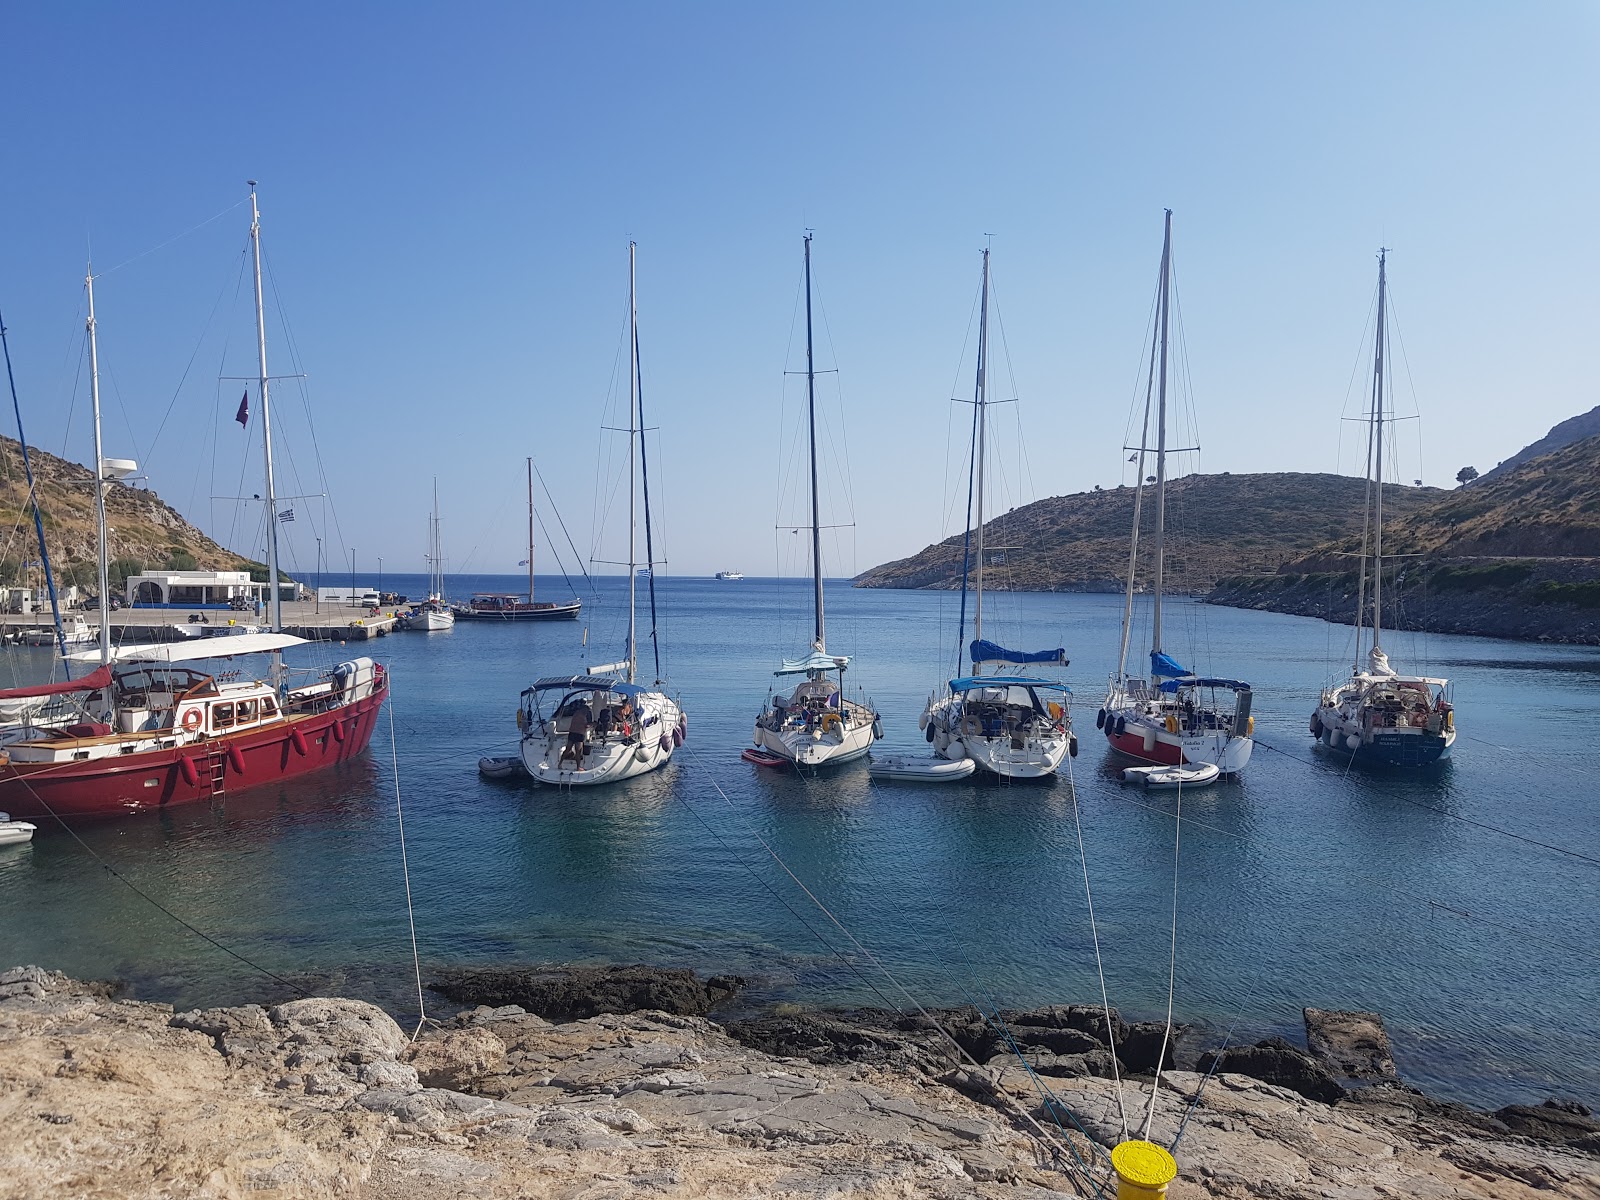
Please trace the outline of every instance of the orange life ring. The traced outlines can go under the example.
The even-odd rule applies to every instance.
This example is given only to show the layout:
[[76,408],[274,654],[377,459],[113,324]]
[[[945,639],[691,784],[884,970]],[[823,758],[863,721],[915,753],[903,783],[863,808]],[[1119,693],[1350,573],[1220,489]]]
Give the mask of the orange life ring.
[[199,709],[188,709],[182,719],[182,726],[187,731],[192,732],[200,728],[204,719],[202,713]]

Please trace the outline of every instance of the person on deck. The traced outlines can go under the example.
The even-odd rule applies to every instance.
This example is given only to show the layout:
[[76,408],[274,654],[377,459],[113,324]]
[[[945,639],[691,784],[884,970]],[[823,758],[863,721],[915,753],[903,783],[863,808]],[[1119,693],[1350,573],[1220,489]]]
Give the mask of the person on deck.
[[558,759],[558,767],[570,757],[574,760],[576,769],[582,769],[587,737],[591,724],[591,712],[587,703],[580,701],[570,715],[567,742]]

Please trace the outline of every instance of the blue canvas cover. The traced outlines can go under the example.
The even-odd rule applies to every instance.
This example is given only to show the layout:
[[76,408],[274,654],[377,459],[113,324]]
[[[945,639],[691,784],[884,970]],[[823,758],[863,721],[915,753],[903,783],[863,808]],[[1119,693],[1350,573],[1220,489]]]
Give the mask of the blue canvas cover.
[[948,681],[952,692],[959,693],[986,688],[1017,686],[1033,688],[1044,688],[1052,691],[1070,693],[1070,689],[1058,680],[1040,678],[1000,675],[995,676],[961,677]]
[[1159,678],[1187,677],[1193,674],[1189,669],[1182,666],[1164,652],[1151,651],[1152,675]]
[[1160,692],[1173,693],[1184,687],[1217,687],[1235,691],[1251,691],[1251,685],[1242,681],[1218,678],[1186,676],[1182,678],[1169,679],[1160,684]]
[[1068,662],[1064,648],[1035,652],[1012,651],[988,640],[975,640],[970,645],[969,650],[973,663],[992,662],[1005,662],[1018,664],[1035,663],[1054,663],[1066,666]]

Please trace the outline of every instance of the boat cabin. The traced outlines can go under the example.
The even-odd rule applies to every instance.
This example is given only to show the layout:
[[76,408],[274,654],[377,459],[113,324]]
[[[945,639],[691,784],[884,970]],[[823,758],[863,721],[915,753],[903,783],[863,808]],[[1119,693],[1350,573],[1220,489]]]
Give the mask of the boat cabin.
[[581,707],[587,707],[589,715],[589,737],[598,738],[614,734],[624,741],[636,740],[639,729],[655,723],[658,717],[644,714],[638,698],[645,689],[608,676],[551,676],[538,680],[521,694],[522,703],[518,716],[519,727],[526,733],[568,735],[572,719]]
[[1044,679],[998,676],[961,677],[950,682],[951,689],[961,700],[959,728],[964,734],[988,737],[1014,737],[1042,728],[1060,726],[1064,720],[1071,691],[1061,682]]

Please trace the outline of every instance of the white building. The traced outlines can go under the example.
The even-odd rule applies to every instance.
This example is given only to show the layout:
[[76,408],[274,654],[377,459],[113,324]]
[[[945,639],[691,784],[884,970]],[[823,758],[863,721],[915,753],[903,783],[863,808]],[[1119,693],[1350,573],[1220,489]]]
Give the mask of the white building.
[[[126,584],[126,599],[131,606],[188,606],[227,605],[236,600],[251,603],[268,600],[269,586],[264,582],[252,582],[248,571],[156,571],[128,577]],[[284,600],[295,600],[296,585],[285,582],[279,586]]]
[[376,606],[380,604],[380,593],[370,586],[344,587],[331,587],[325,586],[317,589],[317,598],[319,602],[351,605],[356,606]]

